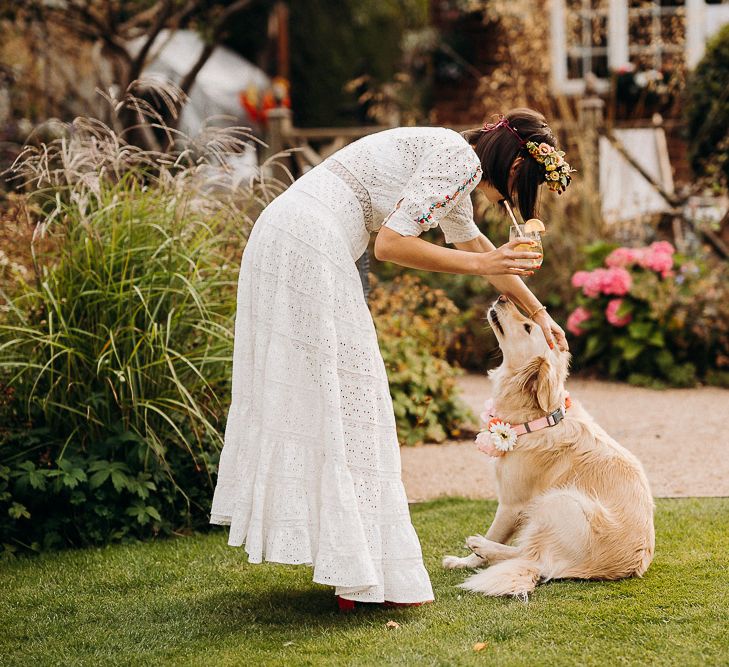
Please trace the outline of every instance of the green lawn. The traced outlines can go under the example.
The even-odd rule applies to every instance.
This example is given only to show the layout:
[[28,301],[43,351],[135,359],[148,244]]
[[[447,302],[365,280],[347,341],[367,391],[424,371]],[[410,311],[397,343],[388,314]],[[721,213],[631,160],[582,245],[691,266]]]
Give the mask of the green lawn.
[[[152,543],[65,552],[18,560],[0,565],[0,665],[150,665],[621,665],[728,665],[729,656],[729,499],[657,501],[657,557],[644,579],[615,582],[557,582],[538,587],[527,605],[515,600],[477,597],[454,587],[467,573],[441,570],[439,563],[443,553],[465,553],[461,546],[466,535],[484,530],[496,504],[461,500],[436,501],[412,507],[412,512],[436,591],[436,603],[422,608],[396,610],[366,609],[344,617],[335,611],[332,589],[310,583],[311,570],[304,566],[246,565],[243,550],[226,546],[225,532]],[[476,642],[489,642],[478,654],[471,649]],[[398,629],[385,628],[390,618],[401,624]]]

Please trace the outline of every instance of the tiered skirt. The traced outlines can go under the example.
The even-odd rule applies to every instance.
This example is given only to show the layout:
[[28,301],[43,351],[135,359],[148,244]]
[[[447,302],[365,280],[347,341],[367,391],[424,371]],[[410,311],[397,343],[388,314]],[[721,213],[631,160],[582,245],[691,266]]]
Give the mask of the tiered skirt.
[[357,198],[341,179],[319,167],[302,177],[265,209],[254,226],[243,254],[238,282],[231,399],[210,522],[230,526],[228,544],[245,547],[250,563],[271,562],[313,565],[313,582],[335,586],[337,595],[360,601],[422,602],[434,596],[409,511],[402,480],[396,425],[385,367],[355,261],[364,250],[369,236]]

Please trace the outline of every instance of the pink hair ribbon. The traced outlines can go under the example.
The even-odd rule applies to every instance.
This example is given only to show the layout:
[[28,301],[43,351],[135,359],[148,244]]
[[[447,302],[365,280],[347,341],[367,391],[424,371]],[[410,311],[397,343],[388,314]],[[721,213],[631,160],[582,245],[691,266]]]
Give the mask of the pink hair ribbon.
[[500,120],[496,123],[485,123],[481,131],[486,132],[492,131],[500,127],[504,127],[510,131],[520,142],[522,146],[527,143],[510,124],[508,120],[505,116],[502,116]]

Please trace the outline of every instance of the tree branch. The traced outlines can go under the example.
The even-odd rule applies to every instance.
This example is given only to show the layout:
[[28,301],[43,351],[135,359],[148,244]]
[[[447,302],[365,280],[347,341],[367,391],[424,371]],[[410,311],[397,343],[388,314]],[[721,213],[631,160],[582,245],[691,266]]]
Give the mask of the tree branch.
[[219,15],[212,28],[210,41],[206,44],[198,59],[189,71],[181,80],[179,86],[184,93],[188,94],[199,72],[205,64],[216,47],[219,40],[224,31],[228,21],[234,16],[244,10],[251,4],[253,0],[239,0],[230,5]]
[[190,0],[185,7],[172,18],[171,23],[175,28],[180,28],[187,24],[198,8],[198,2],[195,0]]
[[159,10],[160,2],[150,7],[133,15],[127,20],[119,24],[118,24],[119,33],[128,34],[141,25],[145,23],[153,20]]
[[129,80],[132,81],[138,78],[143,68],[150,50],[157,37],[166,24],[172,13],[173,7],[172,0],[163,0],[157,5],[159,9],[156,15],[155,20],[148,34],[145,42],[136,57],[131,60],[129,73]]
[[111,34],[92,12],[86,7],[73,2],[69,4],[66,10],[48,8],[45,13],[47,20],[52,20],[74,32],[92,40],[100,40],[113,52],[129,63],[130,56],[123,42],[118,41],[115,35]]

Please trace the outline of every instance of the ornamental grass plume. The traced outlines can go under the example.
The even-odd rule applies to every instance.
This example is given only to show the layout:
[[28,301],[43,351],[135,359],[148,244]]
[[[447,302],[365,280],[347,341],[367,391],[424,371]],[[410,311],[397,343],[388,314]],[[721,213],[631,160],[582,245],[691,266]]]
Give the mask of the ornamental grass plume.
[[[62,211],[51,203],[71,202],[82,211],[91,198],[99,195],[101,184],[112,184],[131,174],[147,189],[155,187],[175,196],[187,195],[189,204],[197,213],[213,215],[222,210],[235,214],[239,195],[247,200],[252,197],[261,208],[287,187],[287,183],[259,177],[266,169],[267,163],[244,183],[235,182],[232,168],[226,164],[226,157],[244,152],[251,143],[263,144],[246,127],[205,125],[198,135],[190,136],[164,125],[163,117],[150,102],[135,95],[140,91],[167,107],[171,115],[187,99],[184,93],[172,83],[141,79],[133,82],[121,97],[101,94],[117,116],[132,110],[138,115],[139,125],[117,132],[114,128],[93,117],[78,117],[70,123],[52,122],[58,138],[45,144],[25,146],[7,171],[18,188],[32,191],[32,201],[42,201],[46,207],[43,218],[39,223],[39,233],[44,233]],[[133,132],[161,134],[166,142],[167,150],[151,150],[140,148],[127,140]],[[251,228],[253,219],[247,215],[244,227]],[[269,158],[273,163],[285,153]]]

